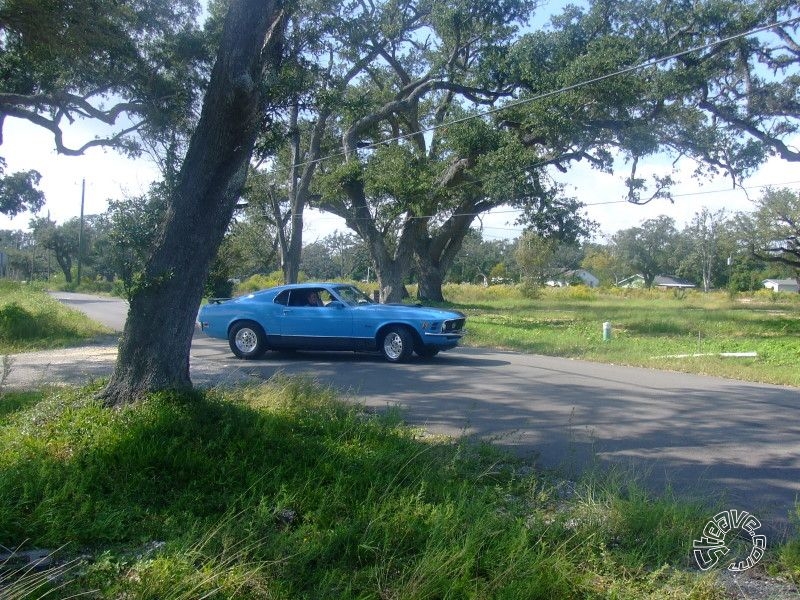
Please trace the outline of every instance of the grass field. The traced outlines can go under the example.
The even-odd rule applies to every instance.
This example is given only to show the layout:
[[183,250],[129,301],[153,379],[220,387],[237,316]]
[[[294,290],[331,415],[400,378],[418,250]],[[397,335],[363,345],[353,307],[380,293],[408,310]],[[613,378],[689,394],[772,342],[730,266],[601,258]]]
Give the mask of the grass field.
[[[331,391],[304,380],[277,377],[262,387],[181,395],[160,394],[116,412],[101,408],[92,389],[63,389],[34,396],[0,398],[13,406],[0,416],[0,538],[4,546],[53,549],[56,563],[43,573],[0,565],[0,594],[5,598],[37,598],[57,587],[48,598],[83,593],[100,599],[293,598],[451,598],[726,599],[715,572],[704,574],[692,568],[691,545],[707,521],[710,508],[645,494],[628,473],[594,475],[575,483],[542,474],[491,448],[423,438],[401,424],[396,414],[378,416],[335,401]],[[763,563],[771,570],[800,578],[800,562],[789,545],[772,551]]]
[[[696,373],[800,387],[800,294],[757,293],[751,296],[730,298],[728,294],[692,292],[678,295],[670,291],[650,290],[594,290],[583,287],[544,289],[538,299],[524,299],[516,288],[505,286],[487,287],[454,285],[445,287],[445,298],[468,315],[466,344],[511,349],[541,354]],[[724,358],[719,353],[757,352],[754,358]],[[612,338],[604,342],[602,332],[603,322],[612,323]]]
[[106,328],[90,320],[81,312],[70,309],[47,295],[41,286],[0,280],[0,354],[6,354],[33,350],[54,348],[76,344],[109,332]]

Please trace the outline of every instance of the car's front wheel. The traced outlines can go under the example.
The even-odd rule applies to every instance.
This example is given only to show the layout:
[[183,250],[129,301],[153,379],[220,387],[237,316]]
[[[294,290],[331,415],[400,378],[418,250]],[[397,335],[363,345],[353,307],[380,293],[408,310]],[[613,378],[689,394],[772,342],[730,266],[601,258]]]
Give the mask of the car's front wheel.
[[229,336],[229,344],[234,355],[241,359],[255,359],[261,357],[266,350],[266,335],[261,326],[254,322],[250,321],[242,321],[237,323],[230,329]]
[[439,353],[439,349],[428,346],[419,346],[415,351],[419,357],[427,359],[435,357]]
[[397,326],[388,329],[383,336],[380,345],[380,349],[384,357],[391,362],[404,362],[409,359],[413,351],[413,341],[411,333],[405,327]]

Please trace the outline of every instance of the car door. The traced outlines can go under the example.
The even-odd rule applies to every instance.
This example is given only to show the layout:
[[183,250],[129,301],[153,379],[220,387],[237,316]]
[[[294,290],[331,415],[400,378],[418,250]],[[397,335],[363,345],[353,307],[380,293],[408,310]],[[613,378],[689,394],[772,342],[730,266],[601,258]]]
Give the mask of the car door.
[[[284,345],[298,348],[328,350],[353,350],[353,326],[352,309],[335,300],[326,289],[312,286],[292,289],[286,305],[281,308],[281,338]],[[314,293],[322,303],[315,305],[308,298]]]

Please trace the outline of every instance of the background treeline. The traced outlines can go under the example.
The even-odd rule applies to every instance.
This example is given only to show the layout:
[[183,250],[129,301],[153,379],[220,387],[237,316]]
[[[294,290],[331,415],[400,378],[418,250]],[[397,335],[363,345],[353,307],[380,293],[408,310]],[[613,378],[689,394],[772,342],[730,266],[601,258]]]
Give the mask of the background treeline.
[[[779,247],[797,238],[797,233],[780,229],[773,214],[798,214],[800,195],[787,189],[769,190],[756,202],[753,213],[701,210],[681,229],[669,215],[647,220],[636,227],[621,230],[601,241],[582,239],[567,243],[528,232],[516,239],[485,239],[479,230],[470,230],[445,279],[451,283],[493,284],[526,282],[541,286],[553,279],[566,280],[563,273],[584,268],[599,279],[601,285],[614,285],[633,275],[640,274],[649,288],[656,275],[668,274],[688,280],[703,289],[726,288],[737,291],[761,289],[763,278],[796,278],[797,268]],[[78,217],[59,224],[46,217],[33,218],[28,231],[0,231],[0,250],[3,254],[2,276],[19,280],[45,280],[70,288],[77,288],[76,275],[80,259],[82,274],[81,288],[130,295],[137,285],[137,276],[155,239],[165,205],[158,186],[149,195],[111,203],[106,213],[85,217],[82,229]],[[233,283],[257,276],[253,281],[265,285],[281,281],[281,267],[274,224],[262,213],[246,205],[231,225],[209,276],[207,291],[210,295],[230,295]],[[301,278],[321,280],[336,279],[375,281],[375,274],[366,244],[351,232],[336,232],[303,246]],[[413,270],[406,283],[416,283]]]

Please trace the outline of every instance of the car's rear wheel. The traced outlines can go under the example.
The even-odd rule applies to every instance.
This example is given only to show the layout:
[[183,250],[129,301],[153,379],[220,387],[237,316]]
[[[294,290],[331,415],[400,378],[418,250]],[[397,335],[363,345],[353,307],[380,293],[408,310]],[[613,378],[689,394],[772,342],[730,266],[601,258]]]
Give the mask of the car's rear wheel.
[[413,352],[413,339],[411,334],[405,327],[397,326],[386,330],[383,335],[380,346],[381,351],[386,360],[393,362],[404,362],[408,360]]
[[241,321],[232,326],[229,333],[229,344],[232,351],[238,358],[247,360],[254,359],[261,357],[266,350],[266,335],[261,326],[254,322],[250,321]]

